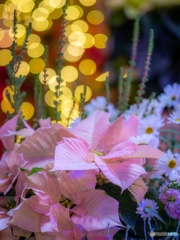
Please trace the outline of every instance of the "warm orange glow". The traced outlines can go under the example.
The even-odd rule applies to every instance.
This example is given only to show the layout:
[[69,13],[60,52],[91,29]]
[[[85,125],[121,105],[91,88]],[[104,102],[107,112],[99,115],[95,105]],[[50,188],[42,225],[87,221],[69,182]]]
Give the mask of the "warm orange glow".
[[96,25],[100,24],[104,21],[104,17],[103,13],[97,10],[92,10],[94,11],[90,11],[87,15],[87,19],[91,24]]
[[75,67],[71,66],[65,66],[62,70],[61,75],[62,73],[62,79],[67,82],[71,82],[75,81],[78,77],[78,71]]
[[29,64],[30,68],[30,72],[34,74],[38,74],[39,73],[45,68],[45,64],[44,60],[40,58],[38,58],[30,60]]
[[89,59],[84,59],[86,60],[81,61],[79,65],[79,69],[82,74],[87,75],[93,75],[96,71],[96,64],[93,60]]
[[105,78],[109,76],[109,72],[108,71],[104,73],[100,75],[100,76],[95,79],[97,81],[102,82],[100,81],[105,81],[107,79]]
[[104,34],[97,34],[94,36],[95,42],[94,46],[97,48],[100,48],[101,49],[106,47],[106,43],[108,39],[108,37]]
[[[80,103],[81,99],[81,93],[85,92],[84,91],[84,85],[78,85],[80,86],[76,87],[75,92],[75,97]],[[87,86],[86,85],[86,90],[85,101],[87,101],[91,98],[92,94],[92,93],[91,89]]]
[[8,64],[12,59],[11,51],[8,49],[1,49],[0,52],[0,66],[4,66]]

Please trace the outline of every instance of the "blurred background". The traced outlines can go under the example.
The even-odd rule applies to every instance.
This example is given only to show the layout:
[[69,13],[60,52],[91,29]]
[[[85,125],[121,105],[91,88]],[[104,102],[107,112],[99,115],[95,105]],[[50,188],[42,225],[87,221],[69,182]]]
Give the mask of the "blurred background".
[[[137,58],[137,64],[133,73],[133,79],[130,102],[132,103],[137,91],[144,70],[144,66],[147,53],[149,34],[150,28],[154,29],[155,38],[154,41],[154,48],[149,76],[149,80],[146,90],[146,98],[150,95],[153,90],[157,95],[161,93],[166,85],[175,82],[180,83],[180,0],[73,0],[69,0],[67,11],[65,30],[65,43],[63,47],[64,59],[64,67],[62,71],[63,85],[63,94],[61,97],[62,102],[59,110],[61,113],[61,124],[65,125],[70,110],[72,106],[72,99],[73,93],[75,93],[77,116],[79,107],[80,95],[83,91],[85,85],[87,86],[86,103],[97,96],[106,96],[104,80],[109,76],[110,89],[111,93],[111,101],[116,105],[118,96],[117,87],[117,83],[119,68],[123,66],[123,76],[126,77],[131,55],[133,27],[135,17],[139,12],[141,16],[140,25],[140,33]],[[23,85],[21,90],[27,92],[22,108],[26,120],[32,125],[35,118],[34,99],[33,91],[35,78],[36,76],[43,85],[43,69],[45,68],[44,55],[45,45],[49,45],[48,56],[48,85],[46,89],[45,99],[48,113],[53,121],[53,104],[57,73],[56,70],[56,64],[58,48],[58,41],[61,36],[62,20],[62,9],[65,4],[65,0],[10,0],[4,1],[0,0],[0,7],[0,102],[1,106],[0,115],[0,124],[2,125],[6,118],[6,110],[13,111],[6,97],[5,90],[7,86],[5,81],[8,77],[5,65],[9,63],[12,58],[11,54],[13,37],[12,32],[14,8],[16,9],[18,18],[17,33],[17,54],[19,54],[26,34],[26,28],[31,21],[32,29],[27,48],[27,53],[24,60],[21,65],[17,75],[27,75],[26,80]]]

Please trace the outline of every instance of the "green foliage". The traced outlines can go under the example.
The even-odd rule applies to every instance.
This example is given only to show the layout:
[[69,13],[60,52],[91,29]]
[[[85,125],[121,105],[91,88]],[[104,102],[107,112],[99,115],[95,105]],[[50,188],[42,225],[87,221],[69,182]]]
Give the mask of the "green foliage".
[[31,172],[28,176],[30,176],[35,173],[37,173],[37,171],[42,169],[43,168],[35,167],[34,167]]
[[107,76],[105,82],[106,90],[106,94],[107,106],[110,102],[110,90],[108,78]]
[[83,120],[85,117],[83,110],[84,105],[85,103],[85,99],[87,87],[84,85],[84,89],[83,93],[81,93],[80,105],[81,111],[81,119]]

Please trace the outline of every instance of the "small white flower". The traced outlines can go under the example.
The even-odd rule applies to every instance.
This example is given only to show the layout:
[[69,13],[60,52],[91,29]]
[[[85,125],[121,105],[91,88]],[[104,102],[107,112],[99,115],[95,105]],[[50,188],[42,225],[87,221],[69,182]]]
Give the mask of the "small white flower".
[[130,141],[136,144],[137,145],[148,145],[148,143],[152,140],[153,136],[154,135],[144,134],[142,136],[132,137],[130,137]]
[[[154,212],[157,213],[157,209],[160,208],[156,205],[158,204],[153,200],[149,199],[143,199],[137,208],[137,209],[136,213],[139,214],[141,214],[141,218],[143,218],[143,220],[146,220],[146,218],[154,216],[157,216],[154,213]],[[150,209],[152,211],[147,211]]]
[[144,118],[143,117],[143,115],[145,111],[146,107],[146,103],[140,103],[138,108],[137,105],[138,104],[134,104],[130,106],[129,110],[126,110],[123,114],[123,115],[126,120],[133,114],[134,114],[140,119]]
[[73,119],[71,122],[71,123],[69,127],[70,129],[69,130],[78,124],[82,121],[81,118],[82,117],[80,117]]
[[163,120],[165,119],[161,119],[159,116],[151,115],[142,120],[140,120],[138,127],[138,135],[149,134],[153,134],[151,135],[158,136],[159,134],[158,129],[162,127],[163,126],[164,126]]
[[180,111],[179,110],[177,111],[173,111],[172,115],[171,113],[170,115],[171,116],[166,119],[170,120],[166,123],[171,123],[180,124]]
[[165,106],[169,107],[176,106],[178,101],[180,98],[180,85],[176,83],[172,84],[174,85],[169,85],[169,84],[164,88],[164,92],[166,93],[163,93],[158,96],[158,100]]
[[[162,103],[161,103],[156,99],[152,99],[149,105],[148,104],[148,108],[146,112],[146,115],[155,114],[156,116],[160,116],[162,112],[164,107],[163,107]],[[143,101],[144,103],[146,99],[144,99]],[[147,103],[149,102],[148,100]]]
[[169,149],[166,154],[165,152],[164,155],[164,156],[160,158],[156,161],[156,165],[154,166],[154,170],[156,170],[156,172],[153,177],[162,175],[164,172],[165,176],[169,176],[170,178],[180,170],[180,155],[178,154],[172,154],[172,153]]

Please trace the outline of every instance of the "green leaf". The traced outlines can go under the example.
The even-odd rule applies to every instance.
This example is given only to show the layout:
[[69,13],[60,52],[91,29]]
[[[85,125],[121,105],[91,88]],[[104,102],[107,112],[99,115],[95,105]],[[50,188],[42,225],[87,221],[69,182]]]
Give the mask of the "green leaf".
[[133,198],[132,194],[130,193],[128,189],[124,190],[124,191],[121,195],[121,188],[118,186],[111,183],[107,183],[101,186],[101,188],[110,196],[112,197],[119,202],[119,211],[121,219],[134,230],[136,220],[138,216],[135,212],[137,207],[137,203],[136,202]]
[[22,172],[26,172],[28,169],[19,168]]
[[35,173],[37,173],[37,170],[41,170],[43,168],[35,167],[34,167],[31,172],[28,176],[30,176]]

